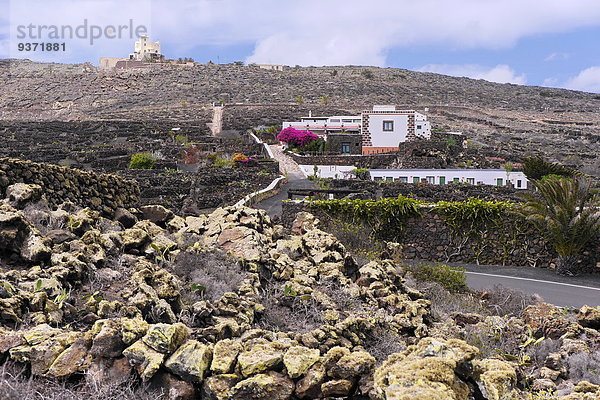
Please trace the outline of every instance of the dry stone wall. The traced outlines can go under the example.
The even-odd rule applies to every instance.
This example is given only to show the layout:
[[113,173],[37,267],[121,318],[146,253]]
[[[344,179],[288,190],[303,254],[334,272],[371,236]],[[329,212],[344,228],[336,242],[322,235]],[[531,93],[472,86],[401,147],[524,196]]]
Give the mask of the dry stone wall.
[[[445,262],[473,263],[495,265],[508,265],[553,268],[557,261],[557,254],[533,227],[526,226],[513,215],[504,216],[502,227],[487,229],[477,234],[470,234],[466,232],[455,232],[436,211],[422,208],[422,217],[409,219],[401,242],[404,258]],[[583,265],[582,271],[600,272],[600,240],[595,240],[585,248],[578,262]],[[306,203],[297,203],[285,202],[283,208],[282,223],[289,226],[298,212],[305,211],[311,212],[324,221],[329,221],[332,217],[311,207]]]
[[47,164],[37,163],[15,159],[0,158],[0,191],[4,195],[8,186],[17,183],[35,184],[41,186],[50,205],[57,206],[64,202],[71,202],[82,207],[86,207],[112,215],[117,208],[128,208],[138,205],[140,190],[136,181],[126,180],[115,175],[101,174]]

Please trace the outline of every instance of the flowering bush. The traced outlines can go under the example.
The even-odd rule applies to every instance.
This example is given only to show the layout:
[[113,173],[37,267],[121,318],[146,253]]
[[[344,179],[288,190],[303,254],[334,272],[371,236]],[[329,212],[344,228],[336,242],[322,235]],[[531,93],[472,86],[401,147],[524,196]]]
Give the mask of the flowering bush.
[[248,157],[243,154],[239,153],[235,153],[237,154],[234,154],[233,161],[236,162],[237,162],[248,159]]
[[304,131],[298,130],[292,127],[289,127],[284,129],[278,134],[277,139],[282,142],[286,143],[291,146],[296,147],[302,147],[306,145],[315,140],[319,140],[319,136],[309,131]]
[[248,158],[236,161],[236,165],[239,166],[253,166],[258,165],[258,161],[256,158],[250,157]]
[[235,164],[237,166],[247,165],[246,166],[252,165],[256,165],[257,163],[257,159],[252,157],[248,157],[243,154],[239,153],[236,153],[233,158],[232,160]]

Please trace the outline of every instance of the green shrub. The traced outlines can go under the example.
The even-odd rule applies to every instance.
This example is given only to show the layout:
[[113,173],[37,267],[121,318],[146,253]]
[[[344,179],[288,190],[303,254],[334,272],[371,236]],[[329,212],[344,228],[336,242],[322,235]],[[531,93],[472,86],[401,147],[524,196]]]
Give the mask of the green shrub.
[[155,164],[155,158],[151,154],[147,153],[139,153],[132,155],[129,164],[129,169],[153,169]]
[[458,143],[455,137],[450,136],[445,139],[446,145],[449,147],[457,146]]
[[357,179],[362,180],[369,180],[370,178],[370,174],[368,169],[364,168],[358,168],[351,171],[356,177]]
[[449,291],[454,293],[465,292],[468,288],[466,281],[465,269],[453,267],[440,263],[429,264],[423,263],[418,263],[420,264],[405,266],[404,268],[412,273],[416,280],[432,281],[436,282]]
[[186,135],[181,134],[175,136],[175,142],[178,144],[182,145],[186,145],[188,142],[188,136]]
[[376,237],[386,240],[399,241],[409,218],[414,217],[420,217],[421,213],[419,207],[421,203],[415,199],[402,196],[398,196],[398,198],[386,198],[379,200],[337,199],[312,201],[308,206],[320,210],[333,217],[340,218],[352,223],[364,223],[371,228]]
[[234,161],[231,159],[223,157],[216,157],[213,162],[212,167],[219,168],[229,168],[234,166]]

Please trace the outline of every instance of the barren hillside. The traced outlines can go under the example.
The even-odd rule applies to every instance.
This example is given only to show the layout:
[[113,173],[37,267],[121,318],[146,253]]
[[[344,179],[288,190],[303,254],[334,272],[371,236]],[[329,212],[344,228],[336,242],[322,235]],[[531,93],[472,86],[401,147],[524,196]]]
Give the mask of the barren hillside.
[[[225,128],[243,129],[260,124],[279,124],[282,118],[296,118],[309,110],[325,112],[329,109],[355,112],[375,104],[394,104],[428,111],[435,128],[464,131],[472,138],[472,144],[502,157],[519,156],[527,152],[544,152],[551,158],[599,176],[600,162],[597,156],[600,152],[600,95],[566,90],[492,83],[484,81],[388,68],[358,67],[325,67],[291,68],[282,72],[261,70],[255,67],[232,65],[164,66],[143,70],[101,71],[88,65],[41,64],[25,61],[2,60],[0,64],[0,80],[3,90],[0,96],[0,120],[86,120],[107,119],[193,121],[205,119],[206,109],[211,102],[220,100],[240,105],[225,110]],[[327,105],[321,104],[326,95]]]

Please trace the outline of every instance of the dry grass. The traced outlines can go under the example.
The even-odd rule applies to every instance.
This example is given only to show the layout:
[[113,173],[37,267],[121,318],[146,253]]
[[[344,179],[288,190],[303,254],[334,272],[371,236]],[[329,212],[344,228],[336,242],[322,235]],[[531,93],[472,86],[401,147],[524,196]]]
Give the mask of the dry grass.
[[504,287],[500,285],[495,285],[493,288],[482,293],[487,308],[490,315],[521,317],[523,312],[528,306],[541,304],[543,301],[538,295],[529,295],[522,292]]
[[321,326],[324,322],[323,317],[318,304],[310,295],[302,296],[298,296],[286,295],[283,289],[275,284],[268,282],[264,285],[260,294],[259,301],[265,308],[264,312],[261,316],[255,323],[257,327],[268,330],[286,332],[306,333]]
[[98,385],[90,382],[80,376],[77,380],[56,381],[37,377],[31,377],[24,366],[11,362],[6,362],[0,369],[0,399],[5,400],[132,400],[162,400],[167,398],[166,394],[156,391],[151,391],[146,385],[142,385],[132,378],[121,384]]
[[193,289],[190,285],[195,284],[204,287],[202,295],[205,299],[212,301],[217,300],[226,292],[235,292],[239,287],[246,275],[240,262],[229,256],[221,250],[214,249],[209,251],[199,252],[184,252],[178,255],[175,260],[171,263],[170,268],[174,274],[183,279],[188,283],[188,287],[181,288],[184,295],[190,303],[198,299],[198,290]]
[[587,381],[600,386],[600,350],[595,351],[590,353],[584,352],[576,353],[569,356],[566,360],[569,368],[569,378],[575,382]]
[[363,345],[366,351],[370,353],[377,360],[379,364],[386,360],[389,355],[401,352],[406,349],[405,341],[401,336],[390,331],[384,327],[378,327],[366,334],[366,338]]

